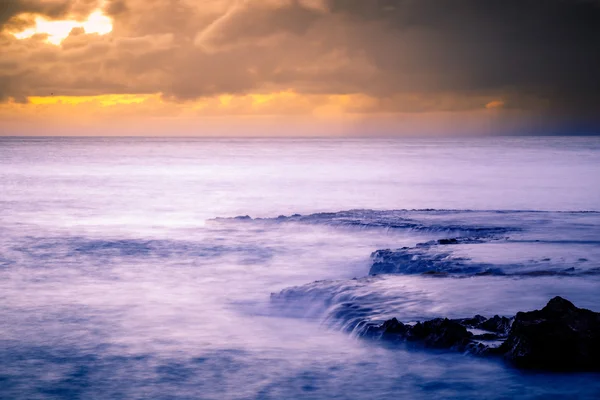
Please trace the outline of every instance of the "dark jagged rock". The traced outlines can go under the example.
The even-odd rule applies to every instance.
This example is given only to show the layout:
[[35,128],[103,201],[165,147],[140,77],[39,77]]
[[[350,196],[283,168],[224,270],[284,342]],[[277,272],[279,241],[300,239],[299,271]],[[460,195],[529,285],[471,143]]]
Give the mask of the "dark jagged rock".
[[586,269],[582,270],[572,267],[564,269],[540,269],[511,272],[507,272],[490,264],[477,262],[465,257],[459,257],[448,251],[436,249],[440,245],[449,245],[478,242],[479,238],[458,238],[456,239],[442,239],[435,241],[417,244],[414,248],[405,247],[393,250],[389,249],[377,250],[371,254],[372,264],[368,275],[391,274],[418,274],[436,277],[454,277],[475,276],[479,277],[490,276],[504,276],[527,277],[531,278],[553,276],[596,275],[600,274],[600,268]]
[[474,335],[473,335],[472,339],[477,340],[485,340],[483,341],[496,340],[501,339],[502,337],[495,333],[482,333],[484,334]]
[[474,274],[482,271],[488,268],[488,265],[473,263],[469,259],[458,257],[453,257],[450,253],[444,252],[434,252],[428,251],[432,248],[430,243],[423,243],[411,248],[403,248],[395,250],[388,249],[375,251],[371,255],[373,262],[370,270],[369,275],[386,274],[421,274],[425,273],[430,274],[438,273],[453,274]]
[[428,321],[418,323],[413,326],[405,324],[393,318],[380,325],[373,325],[366,327],[363,336],[382,339],[388,341],[405,341],[422,344],[427,348],[447,349],[454,348],[462,351],[470,343],[470,339],[473,335],[462,325],[455,321],[440,318]]
[[446,277],[449,275],[448,273],[443,271],[429,270],[430,271],[423,272],[422,275],[440,277]]
[[398,339],[404,339],[406,331],[410,326],[398,321],[395,317],[391,319],[386,321],[382,324],[376,324],[370,323],[366,325],[364,330],[361,334],[362,337],[366,337],[370,338],[381,339],[393,340]]
[[395,318],[386,321],[380,326],[374,326],[368,327],[373,330],[369,333],[373,336],[377,336],[383,339],[392,341],[397,340],[403,340],[406,336],[407,332],[411,329],[411,325],[406,325],[400,322]]
[[496,333],[503,334],[507,334],[511,326],[513,320],[506,317],[501,317],[496,315],[488,320],[482,322],[476,326],[477,328]]
[[490,354],[490,347],[487,345],[481,342],[475,341],[471,341],[468,345],[466,349],[467,352],[471,354],[476,355],[485,356]]
[[443,349],[454,348],[461,350],[465,349],[469,342],[472,335],[464,326],[454,321],[447,319],[438,318],[423,323],[419,322],[407,332],[407,340],[423,342],[426,347]]
[[[513,318],[502,317],[497,315],[489,319],[479,315],[472,318],[450,320],[440,318],[418,323],[413,326],[404,324],[395,318],[386,321],[382,324],[366,326],[363,336],[393,341],[404,341],[421,344],[425,347],[463,351],[478,355],[500,355],[517,367],[547,370],[578,371],[600,371],[600,313],[578,308],[570,302],[560,297],[554,297],[543,309],[529,312],[520,312]],[[467,329],[481,329],[483,333],[474,334]],[[495,346],[489,341],[496,341]],[[503,342],[498,346],[497,341]]]
[[457,244],[459,243],[458,239],[454,238],[450,239],[442,239],[438,240],[438,244],[442,245]]
[[476,315],[476,316],[472,318],[458,319],[453,321],[457,322],[461,324],[468,327],[475,328],[479,326],[479,325],[484,322],[488,319],[480,315]]
[[555,297],[541,310],[517,313],[508,337],[499,349],[505,358],[519,367],[558,370],[600,370],[600,313],[578,308],[570,302],[560,297]]
[[502,270],[498,268],[488,268],[483,271],[475,273],[474,275],[477,276],[503,276],[507,274]]

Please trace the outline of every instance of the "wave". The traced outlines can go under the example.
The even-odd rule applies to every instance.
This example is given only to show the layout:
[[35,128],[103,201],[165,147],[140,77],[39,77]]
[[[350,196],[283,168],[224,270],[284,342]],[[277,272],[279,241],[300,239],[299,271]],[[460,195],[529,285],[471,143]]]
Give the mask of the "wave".
[[586,275],[600,273],[600,213],[589,211],[562,212],[546,211],[519,211],[433,210],[422,210],[354,210],[303,215],[280,216],[276,218],[253,218],[245,216],[212,220],[221,223],[287,224],[292,223],[324,225],[340,228],[399,230],[414,233],[429,235],[432,239],[412,247],[403,247],[396,249],[377,249],[371,255],[372,263],[368,274],[425,274],[441,276],[452,275],[505,275],[528,276],[551,275]]
[[405,229],[417,231],[436,232],[459,232],[465,235],[484,234],[501,234],[520,229],[515,226],[509,226],[462,224],[450,221],[443,223],[438,223],[434,220],[427,221],[421,217],[432,216],[456,215],[466,213],[481,213],[476,211],[463,210],[459,211],[441,210],[391,210],[387,211],[360,209],[347,211],[320,213],[306,215],[294,214],[290,216],[281,215],[276,218],[253,218],[247,215],[230,218],[214,218],[212,222],[249,222],[288,223],[293,222],[307,224],[316,224],[343,227],[378,228],[391,229]]
[[[387,211],[365,210],[351,210],[339,212],[252,219],[248,217],[219,220],[226,223],[233,221],[248,223],[293,223],[327,225],[342,228],[401,230],[430,234],[432,240],[395,249],[380,249],[372,252],[370,268],[364,277],[348,280],[318,281],[285,289],[271,295],[271,303],[277,309],[289,315],[320,318],[329,326],[360,335],[368,324],[396,316],[399,311],[405,319],[418,316],[422,319],[443,316],[438,314],[421,315],[413,310],[426,308],[431,301],[423,287],[460,293],[457,287],[468,286],[470,291],[478,292],[483,300],[491,284],[504,290],[515,286],[540,290],[536,285],[543,285],[555,291],[563,290],[559,279],[568,279],[575,289],[584,279],[600,277],[600,213],[589,212],[435,210],[399,210]],[[432,278],[455,278],[447,284],[432,284],[440,279]],[[403,277],[415,277],[418,281],[408,281]],[[464,283],[466,278],[481,280]],[[406,281],[415,284],[406,286]]]
[[219,238],[213,238],[202,241],[165,239],[94,238],[79,236],[35,237],[29,236],[20,238],[12,237],[10,241],[0,243],[0,265],[5,267],[16,264],[22,259],[30,262],[21,264],[35,267],[41,260],[45,263],[87,261],[79,265],[103,264],[108,265],[109,260],[126,260],[130,262],[138,262],[149,259],[156,259],[174,261],[203,259],[208,260],[226,256],[235,256],[243,263],[253,263],[264,262],[272,257],[272,251],[266,246],[247,244],[237,244],[233,243],[221,244]]

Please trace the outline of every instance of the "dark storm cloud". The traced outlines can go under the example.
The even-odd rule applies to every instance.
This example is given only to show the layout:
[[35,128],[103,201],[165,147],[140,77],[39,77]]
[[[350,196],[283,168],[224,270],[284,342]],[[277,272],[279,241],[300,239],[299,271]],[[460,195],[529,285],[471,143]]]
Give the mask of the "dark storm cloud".
[[320,15],[319,10],[309,7],[298,1],[285,2],[280,5],[274,4],[267,1],[249,1],[234,6],[223,16],[215,21],[196,38],[197,42],[201,44],[206,41],[217,47],[241,44],[252,44],[253,42],[280,32],[284,32],[296,35],[304,35]]
[[[233,12],[200,37],[208,39],[213,46],[227,46],[242,40],[245,44],[259,36],[267,37],[283,30],[291,34],[303,34],[311,28],[320,33],[322,51],[333,48],[343,49],[351,56],[363,55],[377,70],[378,76],[372,77],[359,88],[355,83],[362,83],[361,77],[348,77],[347,91],[359,90],[380,95],[391,95],[398,92],[502,92],[508,99],[507,106],[518,107],[529,106],[532,98],[537,98],[540,104],[564,111],[597,112],[600,104],[600,7],[598,1],[558,0],[466,0],[445,1],[423,0],[327,0],[323,4],[328,13],[321,13],[295,1],[276,9],[253,6],[251,2],[241,10]],[[344,36],[340,41],[339,28],[344,30]],[[317,39],[308,32],[305,39]],[[315,30],[316,17],[322,20]],[[295,71],[296,78],[303,75]]]
[[[399,71],[422,68],[443,79],[438,80],[433,90],[472,90],[515,89],[540,96],[558,106],[577,109],[586,108],[598,110],[600,91],[600,3],[596,1],[556,0],[462,0],[451,1],[413,0],[380,0],[369,2],[357,0],[329,0],[329,7],[332,12],[346,15],[356,24],[366,21],[379,21],[389,29],[389,40],[378,41],[373,37],[359,43],[383,71]],[[407,62],[405,54],[393,51],[395,47],[393,38],[414,34],[420,51],[410,52],[411,60]]]

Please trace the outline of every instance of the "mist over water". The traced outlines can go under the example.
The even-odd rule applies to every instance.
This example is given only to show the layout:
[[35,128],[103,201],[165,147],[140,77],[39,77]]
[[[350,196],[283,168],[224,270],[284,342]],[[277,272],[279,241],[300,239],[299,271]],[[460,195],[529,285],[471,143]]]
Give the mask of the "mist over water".
[[[395,316],[408,322],[425,318],[506,315],[542,307],[552,296],[563,295],[578,306],[600,311],[600,213],[600,169],[600,138],[376,139],[123,139],[43,138],[36,139],[4,138],[0,140],[0,385],[0,398],[22,399],[141,399],[424,398],[598,398],[600,392],[598,374],[547,374],[517,371],[498,361],[444,352],[407,350],[359,340],[351,333],[359,321],[376,321]],[[392,274],[370,276],[373,251],[406,247],[407,263]],[[416,246],[447,238],[475,238],[479,240],[452,246]],[[443,278],[426,277],[420,273],[434,265],[450,275]],[[500,269],[504,275],[475,276],[475,271]],[[248,215],[258,219],[214,219]]]

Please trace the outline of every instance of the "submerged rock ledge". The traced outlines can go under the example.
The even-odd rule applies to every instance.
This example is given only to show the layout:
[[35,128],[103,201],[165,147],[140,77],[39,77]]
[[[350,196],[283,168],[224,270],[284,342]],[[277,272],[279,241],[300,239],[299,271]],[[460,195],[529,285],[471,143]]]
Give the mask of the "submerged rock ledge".
[[405,342],[417,344],[427,348],[448,349],[484,356],[500,356],[515,366],[521,368],[560,371],[600,371],[600,313],[578,308],[572,303],[562,297],[555,297],[541,310],[526,312],[519,312],[512,318],[496,316],[488,319],[479,315],[472,318],[451,320],[439,318],[411,325],[402,323],[395,318],[388,320],[381,324],[368,326],[363,330],[362,337],[397,342]]

